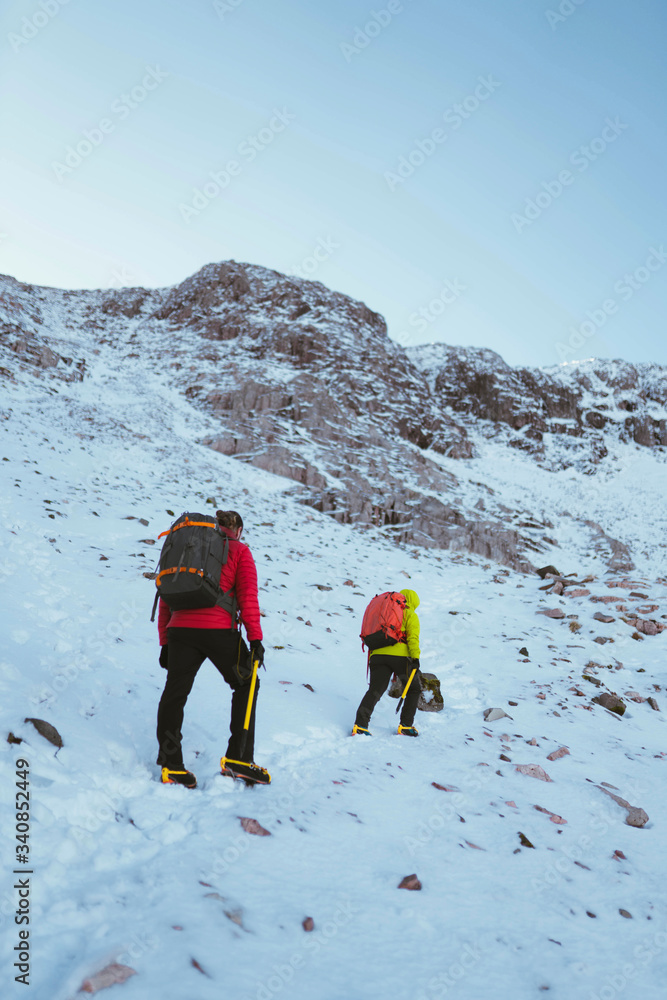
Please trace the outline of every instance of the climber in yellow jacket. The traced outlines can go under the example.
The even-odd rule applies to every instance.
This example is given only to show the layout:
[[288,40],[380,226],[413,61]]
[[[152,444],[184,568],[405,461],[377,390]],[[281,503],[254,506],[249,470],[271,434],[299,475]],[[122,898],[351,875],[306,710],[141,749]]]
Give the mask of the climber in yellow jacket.
[[369,687],[358,708],[352,735],[371,735],[368,729],[371,715],[377,703],[385,692],[394,673],[398,676],[403,691],[412,675],[412,679],[403,703],[398,731],[402,735],[417,737],[419,733],[413,724],[421,687],[419,678],[420,656],[420,625],[416,610],[420,602],[416,591],[405,589],[399,592],[405,597],[402,627],[405,640],[372,650],[369,657]]

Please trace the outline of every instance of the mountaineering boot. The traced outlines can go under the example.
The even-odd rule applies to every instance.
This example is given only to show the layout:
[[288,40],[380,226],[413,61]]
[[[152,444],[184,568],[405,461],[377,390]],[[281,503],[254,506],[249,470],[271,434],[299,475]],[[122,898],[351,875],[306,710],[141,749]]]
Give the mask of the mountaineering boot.
[[354,723],[353,729],[351,735],[361,735],[370,736],[372,735],[367,728],[361,727]]
[[235,778],[242,778],[247,785],[262,784],[271,784],[271,777],[267,770],[255,764],[231,759],[223,756],[220,761],[221,774]]
[[417,737],[419,734],[417,729],[413,726],[404,726],[399,724],[398,729],[398,734],[413,737]]
[[173,784],[180,784],[188,788],[197,788],[197,783],[196,778],[193,773],[186,770],[171,770],[167,767],[163,767],[161,773],[161,779],[162,783]]

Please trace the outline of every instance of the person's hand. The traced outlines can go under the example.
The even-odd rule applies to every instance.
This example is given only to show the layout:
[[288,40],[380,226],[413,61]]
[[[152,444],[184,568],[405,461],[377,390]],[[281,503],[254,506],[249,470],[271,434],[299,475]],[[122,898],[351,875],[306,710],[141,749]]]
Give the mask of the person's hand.
[[409,670],[416,669],[418,672],[420,668],[420,658],[410,658],[409,663]]
[[261,640],[256,639],[250,640],[249,644],[251,652],[251,658],[253,662],[257,659],[259,667],[264,665],[264,653],[265,651]]
[[168,645],[166,644],[161,646],[160,651],[159,661],[160,665],[163,669],[168,669]]

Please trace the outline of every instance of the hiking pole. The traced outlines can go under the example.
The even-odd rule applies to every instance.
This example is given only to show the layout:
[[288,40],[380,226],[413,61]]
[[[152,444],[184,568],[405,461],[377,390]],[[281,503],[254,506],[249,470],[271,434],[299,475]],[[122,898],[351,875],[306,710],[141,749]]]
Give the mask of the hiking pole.
[[253,703],[256,684],[259,660],[254,658],[250,688],[243,729],[241,740],[239,756],[242,757],[245,750],[250,719]]
[[401,696],[398,702],[396,710],[396,714],[398,714],[405,700],[408,690],[413,679],[417,671],[416,666],[412,671]]

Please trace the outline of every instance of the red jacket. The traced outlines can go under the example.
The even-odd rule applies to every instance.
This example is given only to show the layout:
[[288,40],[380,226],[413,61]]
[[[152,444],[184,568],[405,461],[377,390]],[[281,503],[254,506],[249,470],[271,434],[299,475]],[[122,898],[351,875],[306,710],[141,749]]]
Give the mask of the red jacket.
[[[258,586],[256,566],[250,550],[247,545],[231,537],[230,532],[226,531],[230,535],[227,563],[223,566],[219,583],[224,592],[234,587],[241,618],[249,641],[263,638],[258,601]],[[222,628],[227,629],[235,627],[228,612],[219,606],[172,612],[168,605],[161,598],[159,603],[158,628],[160,645],[168,644],[167,628],[174,627],[209,628]]]

